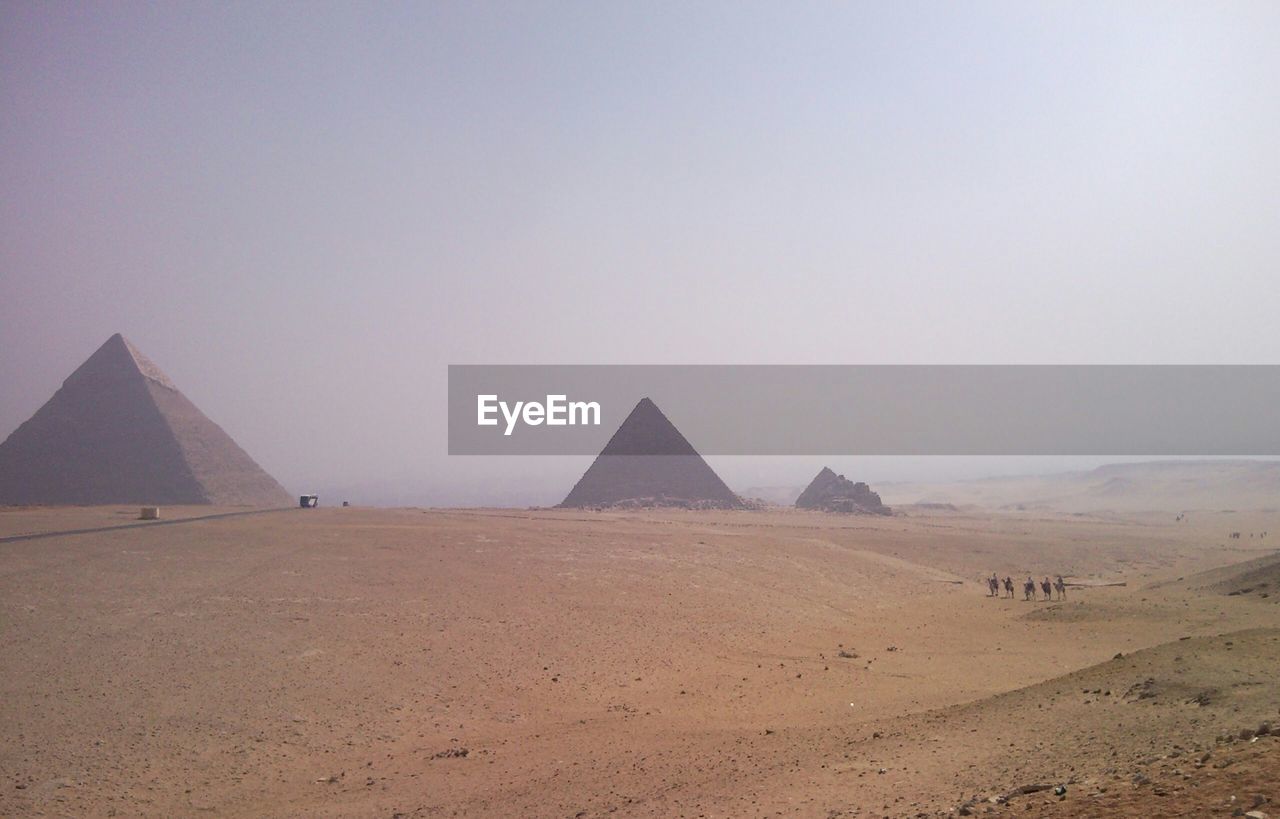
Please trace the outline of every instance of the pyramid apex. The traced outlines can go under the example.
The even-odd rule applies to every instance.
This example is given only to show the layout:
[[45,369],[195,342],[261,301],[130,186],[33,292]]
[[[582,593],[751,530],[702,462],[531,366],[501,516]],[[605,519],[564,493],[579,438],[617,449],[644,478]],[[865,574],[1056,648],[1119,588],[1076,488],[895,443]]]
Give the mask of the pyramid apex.
[[116,333],[107,342],[122,343],[137,370],[146,378],[170,389],[177,391],[177,387],[162,370],[125,337],[120,333]]
[[112,335],[99,347],[97,352],[107,351],[111,350],[128,352],[132,346],[128,341],[121,333],[117,332]]
[[661,410],[652,399],[646,396],[641,398],[633,408],[631,412],[633,415],[641,412],[650,414],[655,413],[659,415],[663,415]]
[[656,404],[647,396],[638,401],[606,445],[601,454],[630,455],[676,455],[696,454],[695,450]]

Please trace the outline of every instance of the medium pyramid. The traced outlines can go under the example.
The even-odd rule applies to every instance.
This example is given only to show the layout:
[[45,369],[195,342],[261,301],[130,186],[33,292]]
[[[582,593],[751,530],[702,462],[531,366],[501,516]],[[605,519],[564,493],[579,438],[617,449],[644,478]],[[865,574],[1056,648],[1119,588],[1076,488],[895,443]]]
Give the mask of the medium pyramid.
[[274,506],[288,503],[291,496],[225,433],[194,406],[159,369],[119,334],[115,334],[67,378],[52,398],[0,445],[0,505],[39,504],[200,504]]
[[707,464],[692,446],[650,399],[644,398],[633,409],[592,464],[562,503],[562,507],[588,507],[622,505],[653,506],[685,506],[697,508],[743,508],[743,503]]

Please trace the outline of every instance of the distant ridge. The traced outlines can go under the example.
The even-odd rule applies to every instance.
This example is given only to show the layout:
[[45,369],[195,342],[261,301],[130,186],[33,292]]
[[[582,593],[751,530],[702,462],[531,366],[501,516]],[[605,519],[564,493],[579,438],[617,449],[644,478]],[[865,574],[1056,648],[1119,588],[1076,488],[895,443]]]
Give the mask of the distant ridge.
[[694,508],[744,508],[744,503],[724,483],[656,405],[647,396],[637,404],[560,506],[577,508],[626,505],[631,506],[680,506]]
[[273,506],[287,504],[291,498],[284,488],[256,464],[220,427],[201,413],[153,362],[119,334],[113,335],[65,380],[61,388],[33,415],[0,444],[0,505],[81,505],[117,503]]
[[1074,513],[1160,511],[1176,514],[1187,511],[1258,510],[1272,512],[1280,509],[1280,461],[1249,459],[1202,459],[1122,462],[1102,465],[1089,470],[1036,475],[1013,475],[947,482],[903,482],[880,487],[887,501],[897,504],[932,502],[1015,510],[1054,510]]

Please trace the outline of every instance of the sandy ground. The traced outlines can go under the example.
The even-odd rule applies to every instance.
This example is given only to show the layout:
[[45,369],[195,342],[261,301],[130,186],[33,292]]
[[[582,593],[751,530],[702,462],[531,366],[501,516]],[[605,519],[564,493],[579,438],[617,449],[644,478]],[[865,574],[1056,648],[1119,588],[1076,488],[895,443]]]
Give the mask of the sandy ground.
[[[1004,815],[1201,815],[1280,798],[1280,741],[1238,739],[1264,722],[1280,723],[1280,599],[1207,592],[1197,573],[1264,556],[1280,547],[1275,514],[1103,516],[962,512],[875,519],[792,512],[635,512],[351,510],[292,511],[0,544],[0,815],[451,816],[934,816],[965,812]],[[1061,572],[1077,583],[1128,585],[1069,589],[1066,601],[991,600],[979,580],[993,571],[1019,579]],[[0,512],[0,534],[88,527],[137,510],[101,509]],[[1024,785],[1066,785],[1065,798],[1043,791],[997,799]]]

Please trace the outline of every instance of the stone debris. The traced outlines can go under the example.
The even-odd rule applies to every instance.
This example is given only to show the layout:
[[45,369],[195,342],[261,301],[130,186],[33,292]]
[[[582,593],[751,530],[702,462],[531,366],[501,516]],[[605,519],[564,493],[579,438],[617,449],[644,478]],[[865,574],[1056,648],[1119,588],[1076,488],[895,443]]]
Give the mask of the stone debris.
[[467,758],[470,752],[468,748],[464,747],[455,747],[434,753],[433,758],[437,759],[456,758]]

